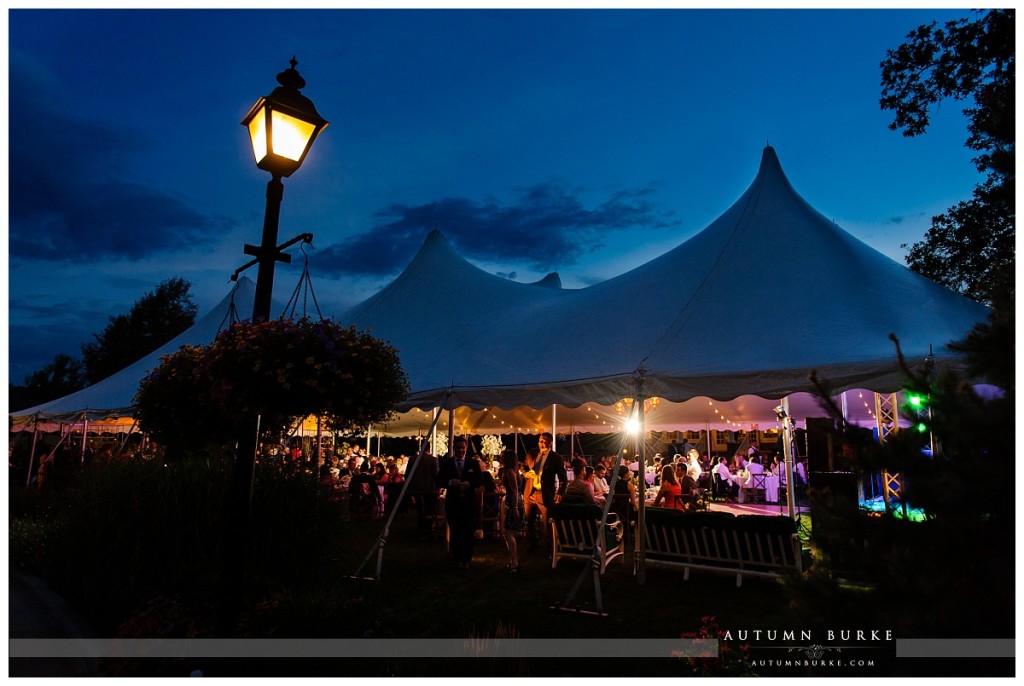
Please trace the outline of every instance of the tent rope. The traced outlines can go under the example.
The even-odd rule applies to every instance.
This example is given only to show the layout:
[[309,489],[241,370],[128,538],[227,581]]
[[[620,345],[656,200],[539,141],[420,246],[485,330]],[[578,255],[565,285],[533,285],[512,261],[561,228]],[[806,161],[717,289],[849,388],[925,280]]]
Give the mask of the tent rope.
[[312,298],[313,304],[320,321],[324,319],[312,285],[309,263],[309,258],[305,248],[306,243],[301,243],[300,248],[304,257],[304,267],[298,283],[281,316],[282,319],[295,319],[295,315],[300,293],[302,297],[302,318],[306,319],[308,310],[308,298]]
[[235,285],[232,289],[229,295],[229,305],[227,311],[218,328],[218,334],[225,328],[225,323],[227,323],[229,327],[234,324],[239,322],[240,320],[235,302],[235,296],[240,284],[236,279]]

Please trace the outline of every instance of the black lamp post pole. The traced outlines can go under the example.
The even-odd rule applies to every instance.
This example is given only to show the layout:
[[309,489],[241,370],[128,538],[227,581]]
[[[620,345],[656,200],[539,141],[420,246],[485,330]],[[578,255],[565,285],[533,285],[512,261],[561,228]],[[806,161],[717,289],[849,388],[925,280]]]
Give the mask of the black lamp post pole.
[[[232,517],[234,521],[226,550],[224,614],[221,619],[223,632],[229,635],[238,622],[247,559],[251,548],[251,509],[256,457],[260,424],[259,417],[255,417],[239,438],[234,472]],[[280,177],[276,175],[268,182],[266,195],[267,199],[261,246],[244,245],[245,253],[257,257],[258,269],[252,317],[253,322],[269,321],[276,261],[290,262],[290,257],[277,246],[281,202],[283,197],[283,184]]]
[[283,184],[280,177],[275,176],[268,182],[266,194],[267,201],[261,243],[260,247],[245,245],[245,253],[256,256],[258,260],[258,269],[252,318],[254,322],[270,320],[271,302],[276,261],[288,261],[288,255],[279,252],[277,245],[280,211],[283,194]]

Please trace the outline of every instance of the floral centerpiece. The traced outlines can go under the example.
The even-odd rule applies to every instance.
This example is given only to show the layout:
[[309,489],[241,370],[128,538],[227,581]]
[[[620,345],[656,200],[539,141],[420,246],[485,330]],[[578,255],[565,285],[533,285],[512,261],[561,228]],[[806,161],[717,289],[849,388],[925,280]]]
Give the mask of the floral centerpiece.
[[162,359],[162,364],[143,380],[135,397],[137,417],[141,428],[163,443],[183,445],[222,440],[233,440],[259,416],[261,431],[280,431],[295,419],[315,414],[326,418],[328,426],[335,431],[348,431],[390,419],[396,405],[408,394],[408,382],[395,349],[364,332],[326,320],[314,321],[305,319],[238,323],[221,332],[210,346],[186,346]]
[[491,458],[497,457],[506,449],[499,435],[484,435],[481,440],[481,450],[482,454]]
[[504,452],[505,447],[499,435],[484,435],[481,440],[481,452],[485,457],[487,462],[486,467],[490,470],[496,458]]

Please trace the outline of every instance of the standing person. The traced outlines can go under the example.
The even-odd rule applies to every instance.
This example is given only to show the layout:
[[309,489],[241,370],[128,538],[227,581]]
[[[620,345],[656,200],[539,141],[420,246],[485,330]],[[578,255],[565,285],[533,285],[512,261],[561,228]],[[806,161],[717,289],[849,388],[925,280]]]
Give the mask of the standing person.
[[502,483],[505,491],[504,504],[504,518],[503,535],[509,555],[509,562],[506,567],[510,573],[518,573],[520,568],[518,560],[518,547],[515,539],[516,535],[523,532],[526,527],[525,511],[520,477],[516,453],[506,449],[500,458],[502,467]]
[[551,507],[560,501],[566,489],[568,480],[563,458],[557,453],[552,450],[553,444],[553,437],[551,433],[545,432],[538,437],[538,454],[533,470],[538,474],[540,485],[539,493],[535,489],[531,494],[531,502],[540,515],[541,523],[541,529],[537,536],[537,543],[541,546],[546,548],[549,534],[548,530],[548,513]]
[[439,469],[438,459],[431,454],[429,448],[424,448],[423,454],[412,458],[420,462],[410,464],[409,469],[412,469],[412,464],[416,464],[415,470],[411,472],[410,483],[408,488],[409,494],[415,501],[420,532],[430,532],[433,524],[433,518],[437,513],[437,490],[436,479]]
[[467,440],[460,436],[453,439],[452,454],[440,460],[437,482],[446,488],[445,509],[450,536],[451,554],[460,569],[468,569],[473,556],[474,534],[476,527],[477,504],[476,489],[482,486],[481,467],[475,458],[467,457]]

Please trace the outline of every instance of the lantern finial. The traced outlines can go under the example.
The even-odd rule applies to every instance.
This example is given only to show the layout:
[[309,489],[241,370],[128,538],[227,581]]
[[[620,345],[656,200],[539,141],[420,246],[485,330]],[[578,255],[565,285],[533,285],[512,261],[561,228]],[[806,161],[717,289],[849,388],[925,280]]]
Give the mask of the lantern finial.
[[284,71],[280,72],[276,77],[279,84],[287,88],[298,90],[305,87],[306,83],[296,69],[297,61],[294,54],[290,61],[290,67]]

